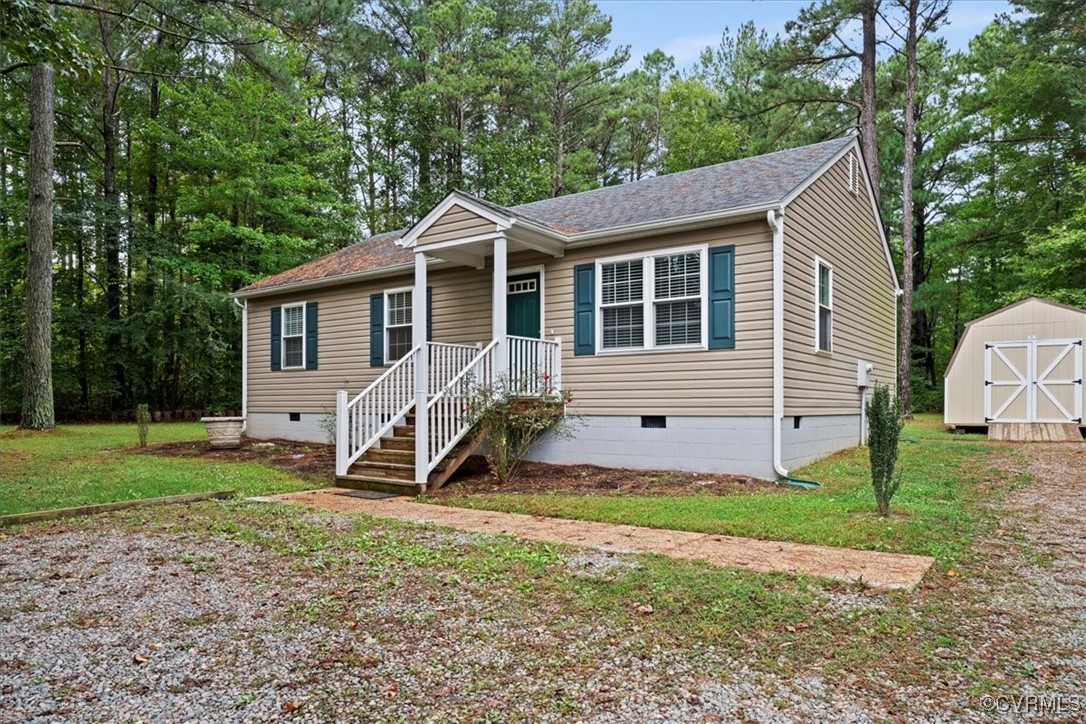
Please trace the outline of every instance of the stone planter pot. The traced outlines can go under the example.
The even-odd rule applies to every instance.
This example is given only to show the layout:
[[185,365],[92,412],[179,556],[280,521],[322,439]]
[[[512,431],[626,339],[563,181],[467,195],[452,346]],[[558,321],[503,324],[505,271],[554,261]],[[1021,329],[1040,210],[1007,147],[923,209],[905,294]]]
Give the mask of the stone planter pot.
[[205,425],[209,442],[212,448],[224,449],[241,447],[241,436],[245,421],[245,417],[204,417],[200,419]]

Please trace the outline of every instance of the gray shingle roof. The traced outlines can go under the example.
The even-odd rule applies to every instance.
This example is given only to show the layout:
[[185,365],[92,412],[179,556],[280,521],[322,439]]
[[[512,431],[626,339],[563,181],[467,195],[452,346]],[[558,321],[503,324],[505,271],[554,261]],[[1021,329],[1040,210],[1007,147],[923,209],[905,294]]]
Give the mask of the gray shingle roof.
[[[583,233],[618,227],[777,203],[782,201],[853,141],[851,136],[816,144],[733,161],[633,182],[506,208],[475,197],[471,198],[500,213],[524,218],[565,234]],[[321,258],[245,287],[241,292],[249,292],[400,265],[410,261],[411,251],[394,245],[405,231],[381,234]]]
[[585,232],[778,202],[786,197],[854,139],[842,138],[816,144],[728,162],[616,186],[515,206],[509,210],[566,232]]

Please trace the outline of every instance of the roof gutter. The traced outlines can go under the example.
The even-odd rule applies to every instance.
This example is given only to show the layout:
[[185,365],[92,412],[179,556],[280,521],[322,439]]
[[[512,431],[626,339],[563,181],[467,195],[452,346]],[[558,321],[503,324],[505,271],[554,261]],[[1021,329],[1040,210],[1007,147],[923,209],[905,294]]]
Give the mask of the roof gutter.
[[784,414],[783,354],[784,268],[784,245],[785,207],[782,203],[777,209],[772,209],[767,212],[767,220],[773,231],[772,252],[772,318],[773,324],[772,351],[773,407],[772,450],[772,462],[775,473],[781,478],[788,478],[788,470],[782,466],[782,425]]

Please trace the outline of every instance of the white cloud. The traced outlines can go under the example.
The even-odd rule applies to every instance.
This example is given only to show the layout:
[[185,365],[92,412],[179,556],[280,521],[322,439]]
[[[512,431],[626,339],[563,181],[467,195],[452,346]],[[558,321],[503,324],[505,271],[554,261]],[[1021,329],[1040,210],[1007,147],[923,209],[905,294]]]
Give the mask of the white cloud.
[[721,39],[721,31],[717,33],[678,37],[672,40],[662,47],[664,53],[674,57],[677,66],[682,67],[698,59],[705,48],[718,46]]

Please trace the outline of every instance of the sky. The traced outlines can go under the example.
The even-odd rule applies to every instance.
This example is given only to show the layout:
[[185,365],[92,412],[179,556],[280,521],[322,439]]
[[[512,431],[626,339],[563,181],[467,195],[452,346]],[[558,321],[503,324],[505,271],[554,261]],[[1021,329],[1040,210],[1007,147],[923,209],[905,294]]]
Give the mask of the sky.
[[[717,45],[726,26],[733,30],[748,19],[772,35],[783,34],[785,21],[796,17],[800,9],[810,5],[811,1],[771,0],[595,0],[601,10],[613,19],[612,38],[617,45],[631,45],[631,58],[627,68],[636,67],[644,55],[657,47],[675,58],[677,66],[681,68],[695,61],[705,47]],[[1011,12],[1011,5],[1004,0],[955,0],[950,8],[949,24],[940,31],[952,49],[964,49],[971,38],[1000,13]]]

